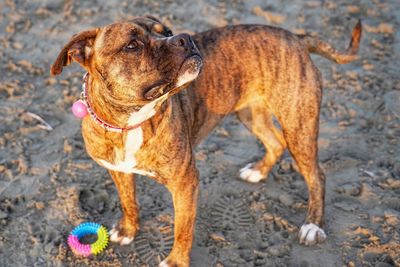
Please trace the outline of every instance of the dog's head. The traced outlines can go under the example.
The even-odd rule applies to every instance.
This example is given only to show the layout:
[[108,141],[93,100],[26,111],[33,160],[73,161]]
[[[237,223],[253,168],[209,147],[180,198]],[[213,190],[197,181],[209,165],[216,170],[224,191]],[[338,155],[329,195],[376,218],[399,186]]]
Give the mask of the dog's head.
[[189,34],[181,34],[173,35],[172,31],[157,19],[150,16],[145,16],[125,22],[116,23],[87,31],[74,35],[61,51],[51,68],[51,74],[56,75],[60,74],[64,66],[69,65],[72,61],[76,61],[92,75],[103,80],[109,94],[120,100],[126,100],[138,104],[144,104],[169,92],[176,92],[184,85],[194,80],[198,75],[202,66],[201,56]]

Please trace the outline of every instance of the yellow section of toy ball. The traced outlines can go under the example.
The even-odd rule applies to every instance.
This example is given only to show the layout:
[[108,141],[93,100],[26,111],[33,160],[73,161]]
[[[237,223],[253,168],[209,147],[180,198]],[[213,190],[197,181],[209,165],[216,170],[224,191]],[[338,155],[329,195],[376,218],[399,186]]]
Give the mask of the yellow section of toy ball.
[[102,226],[98,229],[97,234],[97,239],[95,243],[91,244],[91,251],[93,255],[96,255],[100,253],[107,247],[109,238],[108,232],[104,226]]

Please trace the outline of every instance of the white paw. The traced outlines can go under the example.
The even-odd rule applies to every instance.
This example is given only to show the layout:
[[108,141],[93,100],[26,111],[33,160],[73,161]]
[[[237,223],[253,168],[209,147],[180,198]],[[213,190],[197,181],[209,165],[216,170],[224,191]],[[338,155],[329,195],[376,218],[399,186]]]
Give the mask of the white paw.
[[167,263],[165,259],[164,261],[160,262],[159,267],[169,267],[168,263]]
[[264,177],[261,173],[260,171],[252,169],[253,163],[249,163],[251,164],[247,164],[244,168],[240,169],[239,174],[240,178],[244,180],[252,183],[256,183],[264,179]]
[[119,235],[119,231],[114,227],[110,230],[109,235],[110,235],[110,239],[112,242],[119,243],[121,245],[126,245],[130,244],[133,240],[135,238],[131,237],[127,237],[121,236]]
[[317,243],[323,242],[326,238],[327,237],[324,231],[316,225],[312,223],[308,223],[310,224],[303,224],[299,232],[299,234],[300,244],[311,245],[313,245]]

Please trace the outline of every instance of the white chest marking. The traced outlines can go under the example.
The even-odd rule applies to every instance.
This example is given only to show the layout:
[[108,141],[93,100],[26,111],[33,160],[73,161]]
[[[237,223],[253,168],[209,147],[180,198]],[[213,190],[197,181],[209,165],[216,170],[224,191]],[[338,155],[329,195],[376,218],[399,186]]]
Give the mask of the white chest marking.
[[[127,133],[125,145],[123,149],[114,149],[114,164],[102,159],[99,159],[99,163],[106,168],[110,170],[126,173],[135,173],[148,176],[154,177],[156,175],[152,172],[148,172],[136,168],[137,162],[135,155],[140,149],[140,148],[143,143],[143,131],[141,127],[131,130]],[[167,97],[164,96],[149,103],[144,106],[138,111],[131,114],[128,120],[128,126],[137,125],[150,118],[156,113],[155,108],[156,104],[161,100],[163,100]]]
[[155,107],[159,100],[160,99],[157,99],[145,105],[138,111],[131,114],[128,120],[128,126],[131,126],[139,124],[145,121],[153,116],[156,112]]
[[126,173],[135,173],[150,176],[154,176],[154,173],[143,171],[135,168],[137,164],[137,161],[135,157],[135,153],[139,150],[143,142],[143,132],[141,127],[132,130],[128,132],[126,138],[125,147],[122,149],[117,150],[117,149],[114,150],[115,156],[114,160],[114,164],[100,158],[100,163],[106,168],[110,170]]
[[[126,173],[135,173],[152,177],[154,177],[156,173],[141,170],[136,168],[137,162],[135,156],[136,152],[138,152],[143,143],[143,132],[142,127],[137,127],[136,129],[130,130],[127,134],[124,149],[114,149],[114,163],[111,163],[103,159],[99,159],[99,163],[104,167],[110,170]],[[153,117],[156,112],[155,108],[157,104],[168,98],[168,93],[158,98],[145,105],[138,111],[132,113],[129,117],[128,122],[128,126],[132,126],[137,125]]]

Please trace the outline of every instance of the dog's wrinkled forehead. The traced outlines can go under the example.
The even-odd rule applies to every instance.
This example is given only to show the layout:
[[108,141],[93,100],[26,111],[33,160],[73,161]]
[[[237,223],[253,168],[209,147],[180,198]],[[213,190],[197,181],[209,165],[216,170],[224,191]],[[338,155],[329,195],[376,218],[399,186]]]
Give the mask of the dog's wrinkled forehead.
[[133,37],[141,39],[144,41],[151,37],[167,37],[172,36],[172,31],[168,27],[164,25],[158,20],[152,17],[140,17],[132,20],[123,22],[115,23],[109,25],[102,28],[96,39],[95,44],[95,50],[109,54],[112,54],[121,47],[120,46],[130,41]]

